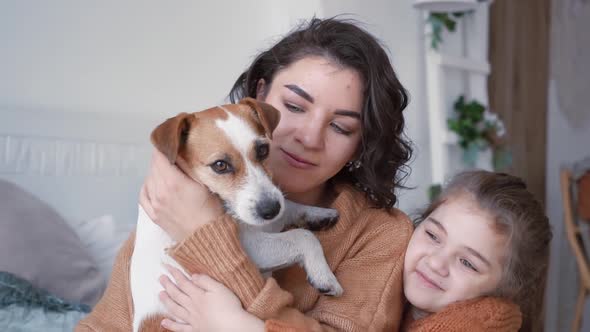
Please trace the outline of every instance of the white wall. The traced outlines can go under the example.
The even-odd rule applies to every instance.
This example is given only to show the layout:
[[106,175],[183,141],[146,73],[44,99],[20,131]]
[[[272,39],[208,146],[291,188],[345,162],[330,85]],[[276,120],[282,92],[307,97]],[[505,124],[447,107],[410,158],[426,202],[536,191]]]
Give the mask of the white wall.
[[259,0],[253,1],[108,1],[85,2],[76,0],[40,1],[23,0],[1,3],[0,8],[0,39],[3,43],[0,55],[0,108],[71,111],[76,112],[124,112],[164,117],[183,111],[197,110],[223,101],[237,76],[260,50],[268,46],[301,18],[329,16],[345,13],[366,22],[366,28],[380,38],[390,51],[392,60],[401,80],[412,96],[406,115],[408,126],[407,134],[416,142],[416,155],[408,185],[419,188],[402,194],[400,207],[409,212],[426,202],[426,188],[429,184],[427,123],[423,100],[424,95],[421,26],[417,11],[411,7],[411,0],[397,1],[324,0],[288,1]]
[[0,106],[68,110],[78,112],[94,111],[175,114],[181,111],[196,110],[218,103],[224,99],[234,81],[258,50],[268,45],[273,36],[284,32],[298,16],[308,17],[318,11],[317,1],[302,1],[296,5],[279,6],[278,2],[270,0],[246,1],[179,1],[174,3],[158,1],[26,1],[3,2],[0,11],[0,39],[3,43],[0,55]]

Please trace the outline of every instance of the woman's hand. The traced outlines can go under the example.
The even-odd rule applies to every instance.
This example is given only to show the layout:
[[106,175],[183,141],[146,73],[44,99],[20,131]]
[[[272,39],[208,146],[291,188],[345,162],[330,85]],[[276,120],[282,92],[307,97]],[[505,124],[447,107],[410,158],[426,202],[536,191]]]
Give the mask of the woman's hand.
[[222,284],[205,275],[193,275],[190,280],[179,269],[166,265],[175,280],[176,284],[166,276],[161,276],[160,281],[165,290],[160,293],[160,299],[174,319],[165,319],[161,322],[163,327],[175,332],[204,331],[264,331],[264,322],[244,310],[237,296]]
[[194,232],[197,228],[218,218],[224,211],[218,198],[210,194],[207,188],[188,177],[177,167],[169,162],[165,155],[154,149],[148,174],[141,189],[139,201],[141,205],[151,219],[172,237],[175,241],[179,242]]

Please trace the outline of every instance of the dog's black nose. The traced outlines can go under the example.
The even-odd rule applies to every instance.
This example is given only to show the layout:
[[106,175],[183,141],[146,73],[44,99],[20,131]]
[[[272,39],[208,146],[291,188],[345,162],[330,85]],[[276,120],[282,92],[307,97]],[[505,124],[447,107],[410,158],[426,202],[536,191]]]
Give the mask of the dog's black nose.
[[278,215],[280,211],[281,207],[279,202],[275,200],[263,200],[256,205],[256,211],[263,219],[268,220],[272,219]]

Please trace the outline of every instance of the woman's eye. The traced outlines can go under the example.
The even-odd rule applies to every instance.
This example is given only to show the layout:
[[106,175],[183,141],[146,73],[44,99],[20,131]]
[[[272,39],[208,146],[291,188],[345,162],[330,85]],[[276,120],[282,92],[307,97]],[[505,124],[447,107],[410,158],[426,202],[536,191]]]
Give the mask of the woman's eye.
[[438,239],[439,240],[437,236],[433,233],[427,230],[425,231],[428,237],[432,240],[438,243]]
[[223,174],[232,172],[233,170],[230,164],[223,160],[218,160],[209,166],[214,170],[212,171],[214,171],[219,174]]
[[468,260],[461,258],[460,260],[461,264],[470,269],[476,272],[478,272],[478,271],[473,264],[471,264]]
[[335,123],[331,123],[330,125],[337,133],[342,134],[347,136],[351,134],[351,132],[342,128],[336,124]]
[[291,112],[296,113],[303,113],[303,109],[297,106],[287,103],[285,103],[285,107]]

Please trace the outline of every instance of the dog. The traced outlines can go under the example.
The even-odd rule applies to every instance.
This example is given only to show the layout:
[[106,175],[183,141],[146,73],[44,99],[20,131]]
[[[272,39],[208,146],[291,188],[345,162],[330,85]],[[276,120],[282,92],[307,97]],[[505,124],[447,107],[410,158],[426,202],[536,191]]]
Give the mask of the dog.
[[[284,199],[283,194],[272,181],[265,164],[269,151],[270,138],[280,119],[280,112],[270,105],[251,98],[245,98],[238,103],[215,107],[191,114],[182,113],[161,123],[150,135],[153,145],[192,179],[204,185],[222,200],[225,210],[238,221],[242,246],[251,259],[264,274],[297,263],[305,268],[310,284],[320,292],[332,296],[340,296],[343,290],[326,262],[321,245],[310,229],[318,229],[331,226],[339,218],[336,210],[302,205]],[[162,263],[166,263],[186,272],[165,250],[176,243],[139,207],[135,243],[130,269],[130,281],[134,310],[133,331],[158,331],[166,310],[157,297],[162,288],[157,279],[163,274],[170,275]],[[300,226],[302,221],[307,228],[296,228],[281,232],[286,227]]]

